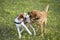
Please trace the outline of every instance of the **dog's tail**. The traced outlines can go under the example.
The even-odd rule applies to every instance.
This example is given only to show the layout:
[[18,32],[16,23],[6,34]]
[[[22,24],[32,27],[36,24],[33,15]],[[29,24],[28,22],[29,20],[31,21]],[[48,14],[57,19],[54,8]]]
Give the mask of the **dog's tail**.
[[48,12],[49,4],[48,4],[45,9],[45,12]]

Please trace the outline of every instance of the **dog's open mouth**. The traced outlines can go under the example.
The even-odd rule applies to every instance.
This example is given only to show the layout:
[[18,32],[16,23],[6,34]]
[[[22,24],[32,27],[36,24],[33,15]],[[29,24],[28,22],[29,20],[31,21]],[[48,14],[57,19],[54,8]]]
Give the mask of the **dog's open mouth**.
[[33,20],[39,20],[41,18],[39,17],[38,17]]

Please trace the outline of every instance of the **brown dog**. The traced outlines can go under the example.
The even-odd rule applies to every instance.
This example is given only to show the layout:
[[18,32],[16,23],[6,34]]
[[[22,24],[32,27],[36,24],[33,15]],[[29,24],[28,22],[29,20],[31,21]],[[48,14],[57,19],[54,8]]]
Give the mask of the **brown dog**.
[[[31,20],[37,22],[37,24],[41,25],[40,26],[41,36],[43,36],[43,32],[45,35],[46,31],[46,27],[47,19],[47,14],[49,6],[50,5],[47,5],[44,11],[40,11],[34,10],[30,12],[27,13],[30,15]],[[44,27],[42,26],[44,23]],[[39,27],[38,26],[38,28],[39,28]]]

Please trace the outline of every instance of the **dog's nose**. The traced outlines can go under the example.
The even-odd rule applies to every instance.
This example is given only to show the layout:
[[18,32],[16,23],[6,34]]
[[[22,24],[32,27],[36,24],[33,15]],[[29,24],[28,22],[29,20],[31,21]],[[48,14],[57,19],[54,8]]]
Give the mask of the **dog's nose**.
[[29,16],[30,18],[32,17],[30,16]]

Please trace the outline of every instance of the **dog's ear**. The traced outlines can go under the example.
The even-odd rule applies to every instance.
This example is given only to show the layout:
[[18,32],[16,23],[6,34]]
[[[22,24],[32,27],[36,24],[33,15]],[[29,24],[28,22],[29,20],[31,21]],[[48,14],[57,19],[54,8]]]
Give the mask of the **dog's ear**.
[[20,14],[18,17],[18,19],[23,18],[24,18],[23,14]]
[[33,16],[36,17],[37,15],[38,14],[34,13]]

